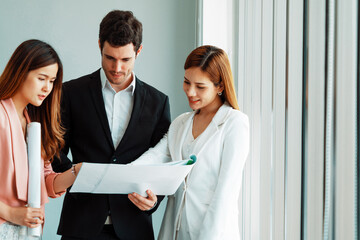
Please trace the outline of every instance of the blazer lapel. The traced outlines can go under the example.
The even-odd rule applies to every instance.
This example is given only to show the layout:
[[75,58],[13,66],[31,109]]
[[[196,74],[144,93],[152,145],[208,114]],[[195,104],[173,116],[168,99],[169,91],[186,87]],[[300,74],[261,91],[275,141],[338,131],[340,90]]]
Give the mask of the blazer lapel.
[[114,146],[111,135],[111,133],[108,121],[103,98],[102,91],[100,76],[100,70],[99,70],[95,72],[89,77],[93,79],[93,81],[90,81],[89,87],[92,95],[93,103],[97,112],[103,129],[105,133],[106,137],[111,145],[112,146]]
[[171,144],[169,147],[173,149],[171,150],[175,153],[171,155],[176,157],[172,161],[183,160],[184,158],[188,158],[190,156],[183,156],[182,154],[182,150],[185,139],[189,130],[190,128],[191,130],[191,125],[193,117],[194,117],[195,111],[194,111],[188,115],[183,119],[182,118],[182,123],[179,127],[174,134],[175,134],[175,138],[176,140],[175,144]]
[[208,126],[204,131],[199,137],[198,142],[194,148],[194,152],[196,155],[200,155],[205,146],[207,142],[212,141],[212,137],[216,134],[219,128],[219,126],[223,124],[225,120],[225,118],[227,114],[230,109],[230,108],[225,102],[219,109]]
[[133,108],[129,122],[124,134],[115,152],[115,155],[120,155],[122,147],[129,139],[132,135],[133,129],[135,129],[136,128],[138,124],[139,118],[141,115],[144,106],[147,93],[147,89],[142,86],[142,82],[140,82],[137,77],[136,80],[136,85],[134,95],[134,103]]
[[27,154],[26,150],[27,148],[24,136],[19,118],[17,114],[16,109],[11,98],[2,101],[1,102],[8,116],[11,135],[13,160],[14,162],[15,172],[16,188],[18,199],[25,201],[27,200],[28,166]]
[[204,131],[198,138],[200,138],[196,140],[198,141],[195,145],[194,152],[197,156],[200,155],[205,146],[207,142],[211,141],[212,137],[215,135],[218,130],[218,128],[217,124],[212,121],[211,121],[207,128]]

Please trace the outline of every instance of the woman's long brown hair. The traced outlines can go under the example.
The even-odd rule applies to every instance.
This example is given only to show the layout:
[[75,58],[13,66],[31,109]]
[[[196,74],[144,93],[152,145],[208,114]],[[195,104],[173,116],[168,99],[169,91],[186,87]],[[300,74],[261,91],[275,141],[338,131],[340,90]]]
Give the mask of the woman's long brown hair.
[[41,122],[41,146],[42,156],[45,161],[52,161],[54,156],[59,156],[60,149],[64,146],[63,134],[64,132],[61,126],[60,107],[61,93],[63,73],[63,67],[60,58],[54,49],[48,44],[39,40],[32,39],[24,42],[17,47],[6,66],[0,77],[0,99],[7,99],[13,97],[25,80],[30,71],[50,65],[54,64],[58,64],[58,72],[51,92],[39,107],[34,106],[30,104],[27,107],[31,121]]
[[210,79],[214,84],[216,86],[220,85],[224,87],[223,94],[220,96],[223,102],[228,102],[232,108],[239,110],[234,84],[233,77],[230,64],[227,54],[221,49],[214,46],[209,45],[205,45],[197,48],[192,51],[187,58],[184,65],[184,70],[188,69],[192,67],[198,67],[204,72],[209,73]]

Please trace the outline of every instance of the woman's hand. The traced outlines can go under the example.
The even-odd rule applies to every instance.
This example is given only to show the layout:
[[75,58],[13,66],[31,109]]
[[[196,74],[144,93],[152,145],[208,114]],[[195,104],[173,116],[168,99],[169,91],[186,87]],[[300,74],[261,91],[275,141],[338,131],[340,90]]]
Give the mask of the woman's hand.
[[73,184],[81,168],[82,164],[83,163],[78,163],[71,168],[64,172],[56,176],[54,180],[54,192],[58,194],[59,193],[63,192],[65,190]]
[[82,164],[82,162],[77,164],[76,163],[75,170],[76,176],[77,176],[81,168]]
[[25,226],[32,228],[34,228],[40,226],[44,221],[44,213],[42,209],[40,208],[20,207],[9,207],[9,216],[6,220],[15,224]]
[[155,205],[157,201],[157,197],[152,191],[148,190],[145,192],[149,195],[146,198],[136,193],[134,193],[128,194],[128,197],[133,204],[137,206],[140,210],[145,211],[151,210]]

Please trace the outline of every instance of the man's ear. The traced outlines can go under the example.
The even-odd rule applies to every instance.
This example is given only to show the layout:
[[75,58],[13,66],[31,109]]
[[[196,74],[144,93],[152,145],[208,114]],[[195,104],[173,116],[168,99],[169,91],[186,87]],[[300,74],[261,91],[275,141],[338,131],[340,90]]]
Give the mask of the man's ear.
[[140,46],[136,53],[136,57],[139,55],[143,47],[143,45],[140,45]]
[[100,51],[101,52],[102,52],[100,40],[99,38],[98,43]]

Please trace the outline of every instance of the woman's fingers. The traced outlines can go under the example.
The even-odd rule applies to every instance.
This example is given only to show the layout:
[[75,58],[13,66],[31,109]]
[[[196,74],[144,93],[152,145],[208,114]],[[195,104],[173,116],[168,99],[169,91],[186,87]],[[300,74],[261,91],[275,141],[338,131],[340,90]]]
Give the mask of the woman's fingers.
[[28,206],[27,211],[27,215],[25,220],[26,222],[27,227],[34,228],[42,224],[43,222],[44,217],[43,210],[39,208],[29,208]]
[[22,207],[12,207],[11,210],[11,219],[9,219],[9,221],[15,224],[30,227],[36,227],[43,223],[44,218],[44,214],[42,209],[38,208]]
[[34,228],[40,226],[43,222],[43,220],[41,220],[38,218],[31,218],[33,219],[28,219],[24,220],[26,221],[26,226],[32,228]]
[[44,214],[42,210],[43,209],[36,209],[34,208],[32,209],[30,214],[32,218],[39,218],[41,220],[45,219],[44,218]]

